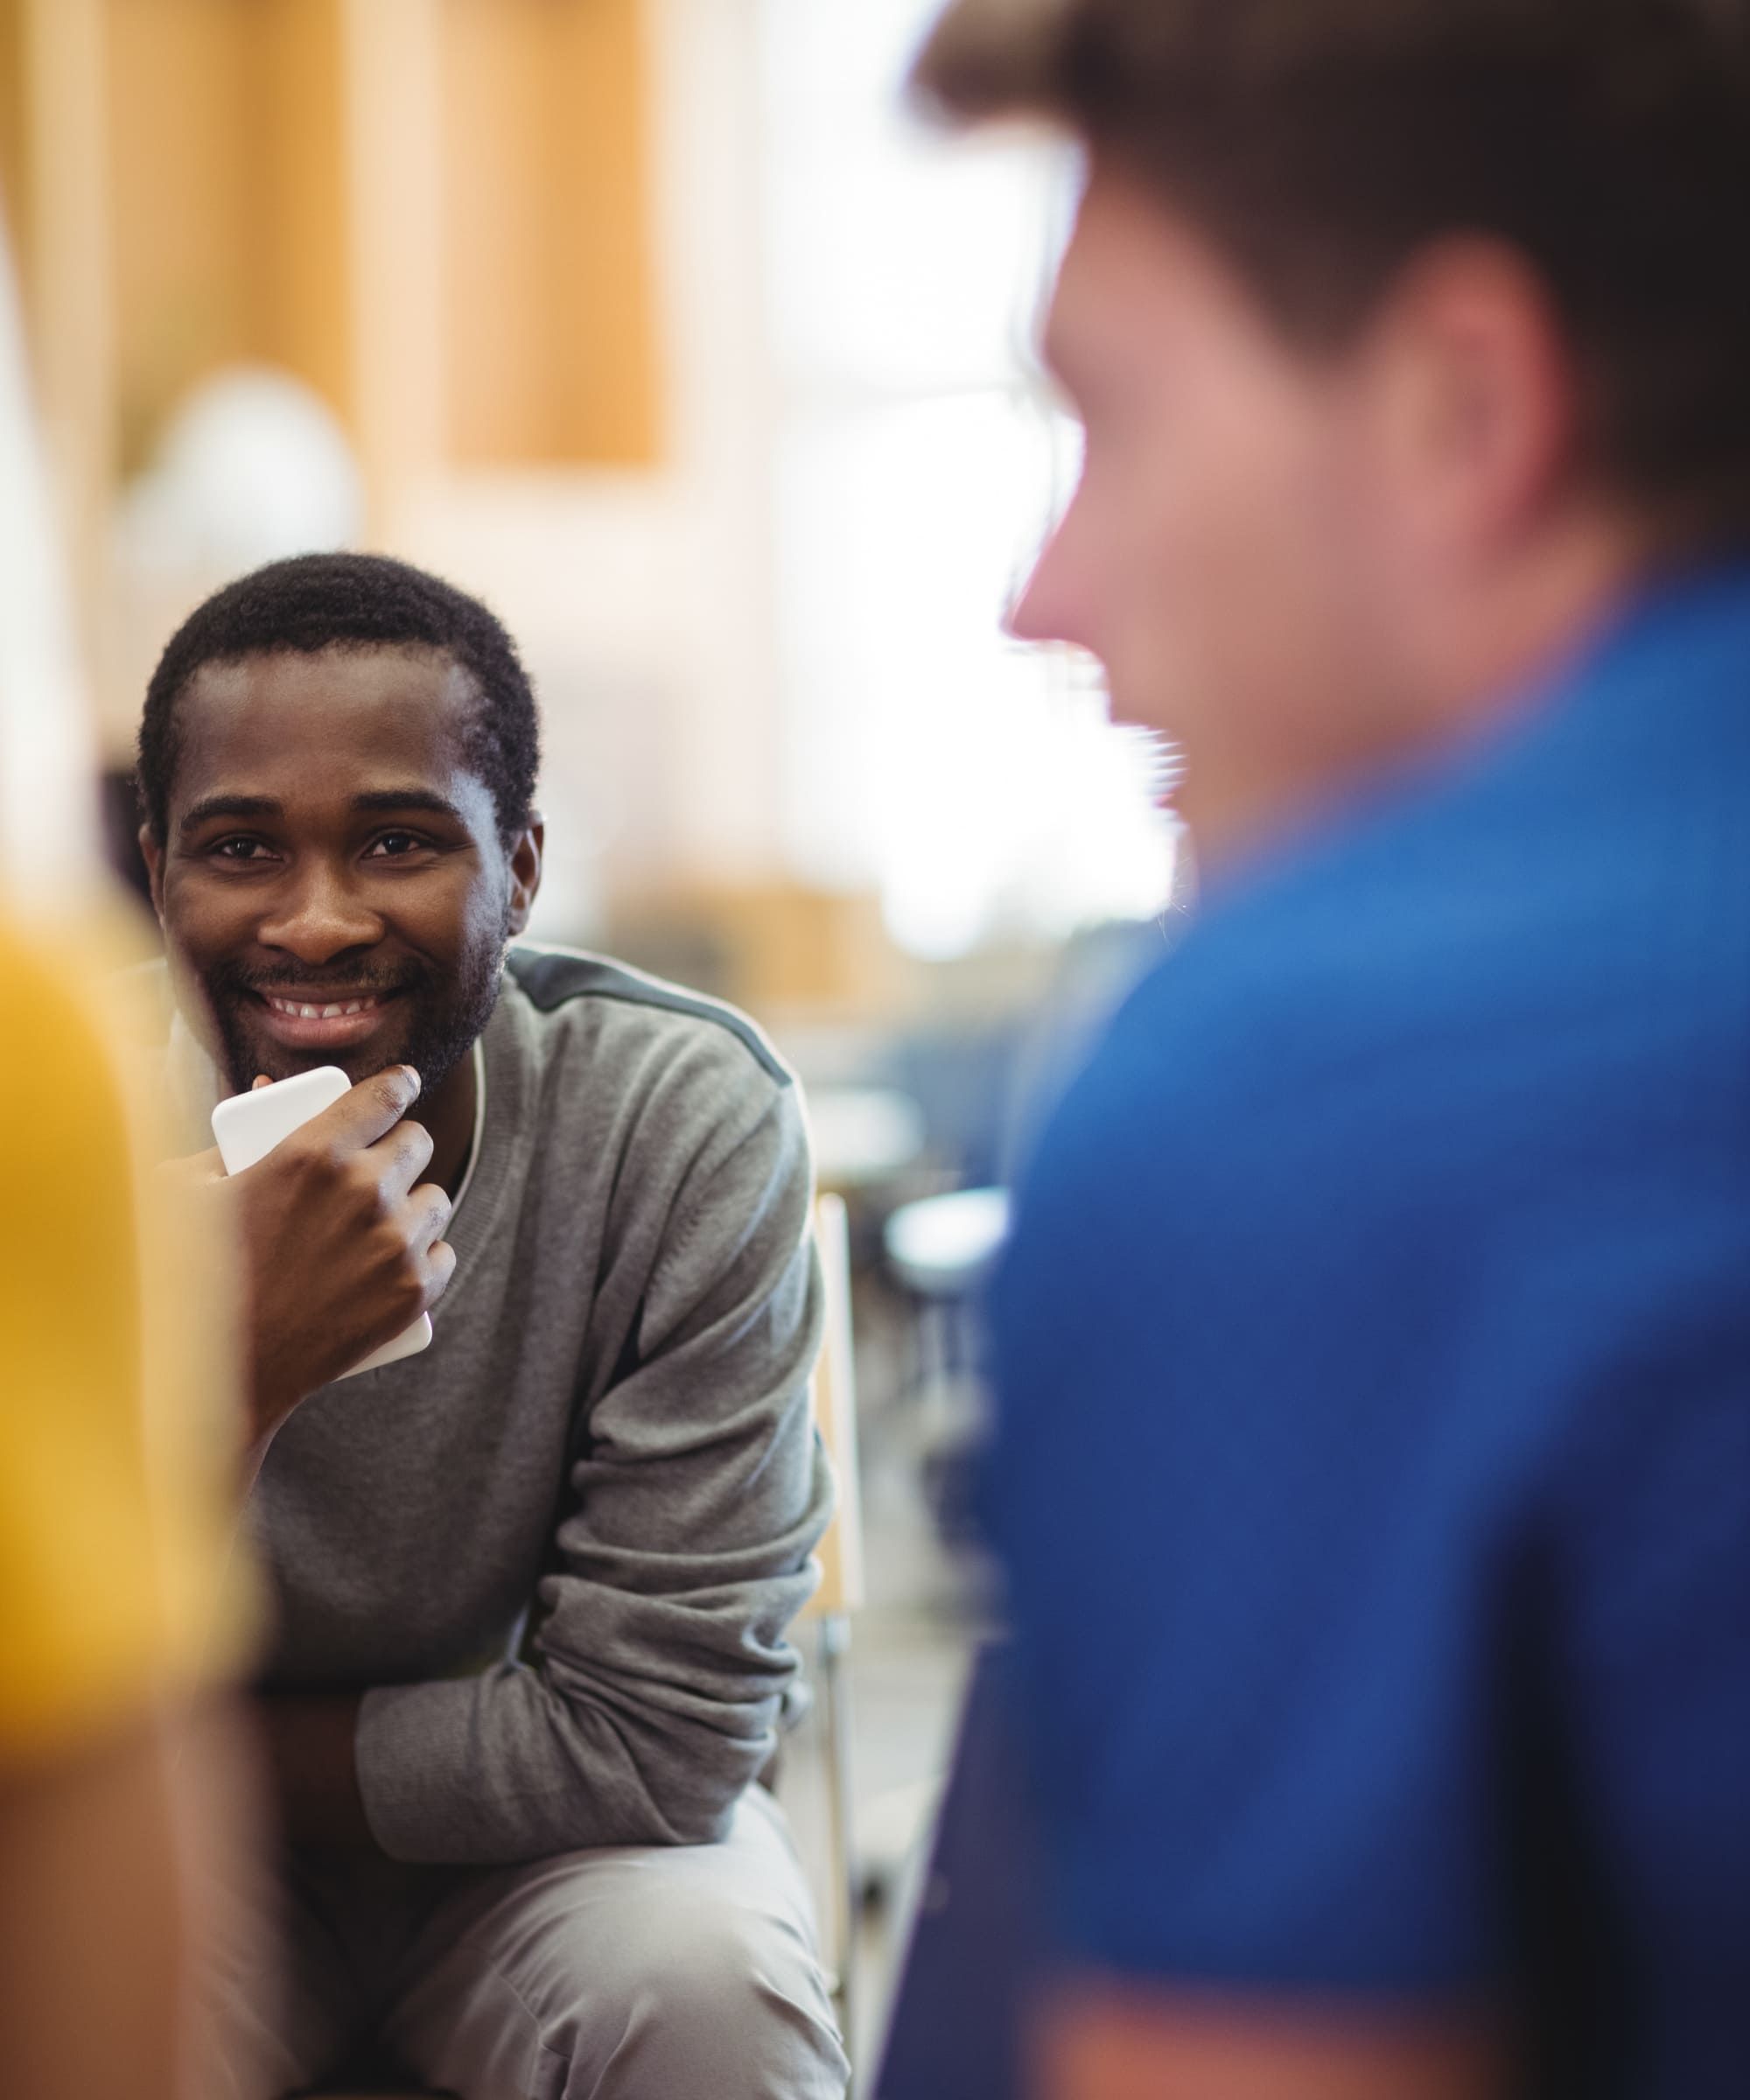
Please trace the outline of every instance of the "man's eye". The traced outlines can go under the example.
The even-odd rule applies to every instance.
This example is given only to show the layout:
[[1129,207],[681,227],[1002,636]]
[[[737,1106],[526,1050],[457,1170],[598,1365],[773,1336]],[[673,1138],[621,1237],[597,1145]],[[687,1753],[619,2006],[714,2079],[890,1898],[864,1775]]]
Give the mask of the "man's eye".
[[423,849],[427,842],[418,836],[408,831],[389,831],[380,835],[373,841],[367,853],[367,858],[401,858]]
[[247,837],[230,837],[217,841],[210,850],[212,857],[235,863],[246,863],[271,858],[270,850],[262,840]]

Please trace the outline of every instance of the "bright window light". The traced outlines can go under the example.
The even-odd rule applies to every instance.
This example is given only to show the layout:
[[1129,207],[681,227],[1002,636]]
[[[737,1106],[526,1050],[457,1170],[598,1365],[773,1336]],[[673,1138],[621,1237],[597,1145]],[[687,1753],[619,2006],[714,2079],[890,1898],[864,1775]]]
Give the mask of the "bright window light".
[[1001,619],[1070,483],[1075,438],[1049,406],[1029,349],[1072,189],[1068,155],[1042,143],[934,139],[904,112],[900,83],[938,0],[869,0],[825,8],[816,0],[762,0],[770,301],[780,396],[776,496],[789,860],[806,878],[833,887],[878,886],[892,934],[911,951],[946,958],[1002,934],[1060,934],[1101,918],[1158,912],[1172,886],[1172,826],[1155,804],[1159,758],[1145,739],[1113,730],[1090,668],[1067,653],[1025,649],[1003,637]]

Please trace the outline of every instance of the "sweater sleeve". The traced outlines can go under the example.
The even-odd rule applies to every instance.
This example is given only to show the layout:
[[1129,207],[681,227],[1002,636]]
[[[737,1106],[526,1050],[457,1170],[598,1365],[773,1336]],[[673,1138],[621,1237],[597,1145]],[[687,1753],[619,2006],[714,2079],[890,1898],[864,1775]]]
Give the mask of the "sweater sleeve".
[[725,1830],[736,1799],[770,1755],[782,1696],[797,1664],[785,1632],[816,1582],[810,1555],[830,1515],[830,1479],[812,1427],[808,1390],[821,1327],[820,1278],[808,1230],[811,1172],[805,1127],[794,1086],[772,1088],[753,1121],[689,1192],[667,1226],[644,1297],[635,1361],[595,1404],[557,1532],[556,1571],[542,1583],[530,1657],[466,1679],[373,1689],[363,1700],[355,1751],[368,1824],[385,1852],[406,1862],[505,1863],[595,1845],[710,1842]]

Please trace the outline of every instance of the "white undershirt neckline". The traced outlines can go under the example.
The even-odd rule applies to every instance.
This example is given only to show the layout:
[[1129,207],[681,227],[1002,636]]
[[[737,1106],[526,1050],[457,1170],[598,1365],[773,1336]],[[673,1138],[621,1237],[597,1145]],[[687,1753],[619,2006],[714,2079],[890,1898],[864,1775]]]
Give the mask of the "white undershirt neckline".
[[477,1037],[471,1049],[475,1091],[474,1119],[469,1156],[463,1177],[452,1206],[452,1220],[459,1208],[475,1176],[482,1148],[486,1097],[486,1070],[482,1040]]

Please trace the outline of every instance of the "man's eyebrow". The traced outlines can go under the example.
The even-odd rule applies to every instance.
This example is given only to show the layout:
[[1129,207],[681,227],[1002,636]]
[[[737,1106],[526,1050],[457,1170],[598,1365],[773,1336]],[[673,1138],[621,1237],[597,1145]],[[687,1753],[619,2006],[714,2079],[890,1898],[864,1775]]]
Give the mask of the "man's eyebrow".
[[178,822],[178,830],[187,831],[210,820],[220,818],[242,820],[283,816],[283,805],[274,798],[236,794],[214,794],[196,802],[182,815]]
[[[409,787],[363,791],[352,798],[351,808],[362,815],[422,811],[466,825],[466,816],[452,801],[428,788]],[[214,820],[246,821],[284,816],[284,804],[273,797],[233,794],[219,794],[202,798],[179,817],[178,830],[186,832]]]
[[464,826],[467,821],[462,811],[451,801],[430,789],[410,788],[366,791],[352,797],[352,808],[363,813],[392,813],[407,810],[419,810],[449,818]]

